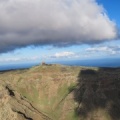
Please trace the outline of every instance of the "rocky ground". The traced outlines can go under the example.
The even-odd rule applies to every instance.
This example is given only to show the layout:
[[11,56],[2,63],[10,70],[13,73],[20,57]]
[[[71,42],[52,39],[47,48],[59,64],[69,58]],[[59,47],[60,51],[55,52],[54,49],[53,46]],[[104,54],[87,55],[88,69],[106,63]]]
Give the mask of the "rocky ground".
[[59,65],[40,65],[29,69],[0,72],[0,120],[120,120],[120,69],[118,68],[115,69],[101,68],[75,67]]

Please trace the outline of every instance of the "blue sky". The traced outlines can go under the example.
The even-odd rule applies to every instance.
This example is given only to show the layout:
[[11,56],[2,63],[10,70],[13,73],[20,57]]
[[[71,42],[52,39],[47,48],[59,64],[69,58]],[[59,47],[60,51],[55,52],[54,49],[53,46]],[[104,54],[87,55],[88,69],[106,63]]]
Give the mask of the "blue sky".
[[98,3],[103,5],[107,12],[108,16],[116,22],[119,27],[120,27],[120,18],[118,14],[119,14],[119,11],[120,7],[119,9],[120,1],[116,0],[117,1],[112,0],[108,2],[108,0],[97,0]]
[[[0,14],[0,18],[4,19],[0,24],[0,40],[1,44],[0,55],[0,64],[17,63],[36,62],[38,63],[42,61],[53,61],[76,60],[87,59],[112,58],[119,58],[120,54],[120,41],[118,37],[115,32],[115,27],[118,28],[120,27],[120,20],[119,11],[120,1],[116,0],[110,0],[108,3],[108,0],[99,0],[95,1],[91,0],[83,0],[84,2],[79,2],[73,3],[74,2],[65,3],[68,5],[67,7],[63,6],[64,0],[63,3],[60,3],[60,8],[55,1],[56,0],[52,0],[53,3],[46,2],[42,3],[45,7],[41,10],[42,9],[36,9],[33,13],[34,16],[36,12],[35,19],[39,19],[36,21],[34,21],[33,16],[28,14],[28,9],[31,14],[30,9],[31,11],[31,6],[26,10],[26,6],[23,10],[21,8],[27,4],[27,0],[21,2],[21,6],[17,5],[17,1],[15,4],[18,7],[14,7],[14,1],[10,0],[11,2],[7,3],[7,7],[2,1],[0,1],[2,8],[0,5],[0,10],[3,9],[3,14]],[[54,15],[54,17],[48,16],[50,9]],[[41,12],[40,18],[36,17],[38,12]],[[82,20],[86,25],[82,26],[83,24],[79,26]],[[24,14],[25,16],[27,12],[28,18],[24,19]],[[15,20],[20,17],[22,22]],[[39,4],[39,0],[35,0],[32,4],[35,2]],[[98,17],[96,18],[90,17],[93,15]],[[9,17],[7,18],[4,14],[8,14]],[[81,9],[86,12],[79,12]],[[90,9],[82,7],[84,5]],[[88,18],[84,20],[80,17]],[[92,23],[92,20],[96,22],[96,24]],[[93,27],[98,25],[98,29]],[[51,8],[47,7],[51,5],[53,6]],[[28,23],[27,25],[26,19],[28,19]],[[8,11],[5,10],[10,10],[10,14]],[[36,7],[36,4],[32,5]],[[62,11],[64,7],[65,11]],[[88,13],[91,9],[91,11],[88,15]],[[95,9],[98,12],[94,12]],[[48,15],[42,15],[46,13]],[[56,15],[60,13],[60,16]],[[16,18],[13,20],[13,16]],[[40,19],[44,19],[41,22]],[[73,22],[69,22],[69,18],[71,21]],[[45,31],[41,31],[42,28]],[[54,13],[55,9],[57,12]],[[16,15],[18,12],[19,16]],[[69,8],[68,6],[73,6]],[[11,22],[9,24],[8,20]],[[94,25],[89,25],[89,23]],[[22,27],[22,23],[24,24]],[[88,31],[88,33],[84,32]],[[54,11],[51,10],[54,9]],[[30,31],[32,29],[32,33],[31,31]],[[66,19],[61,19],[64,18]],[[17,30],[17,35],[16,33]],[[19,4],[19,0],[18,1]]]

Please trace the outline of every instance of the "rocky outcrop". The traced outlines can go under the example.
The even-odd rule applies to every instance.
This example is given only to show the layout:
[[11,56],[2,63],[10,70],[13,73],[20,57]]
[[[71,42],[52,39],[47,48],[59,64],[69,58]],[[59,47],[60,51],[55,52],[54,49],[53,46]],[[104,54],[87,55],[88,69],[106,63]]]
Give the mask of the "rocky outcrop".
[[17,115],[11,108],[11,106],[9,102],[10,100],[10,96],[8,95],[8,91],[2,86],[0,86],[0,120],[17,120]]
[[0,91],[0,120],[53,120],[49,117],[44,113],[36,109],[27,99],[22,96],[10,86],[7,85],[6,87],[1,86],[2,89]]

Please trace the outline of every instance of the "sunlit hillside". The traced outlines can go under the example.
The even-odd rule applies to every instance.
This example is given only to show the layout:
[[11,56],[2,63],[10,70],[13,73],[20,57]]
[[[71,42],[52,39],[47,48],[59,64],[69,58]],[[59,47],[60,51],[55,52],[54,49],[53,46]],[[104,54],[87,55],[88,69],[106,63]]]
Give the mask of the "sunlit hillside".
[[36,66],[29,69],[9,71],[4,72],[0,72],[0,83],[1,81],[0,88],[0,120],[119,120],[120,118],[120,69],[95,68],[81,67],[75,67],[59,65],[39,65],[41,66]]

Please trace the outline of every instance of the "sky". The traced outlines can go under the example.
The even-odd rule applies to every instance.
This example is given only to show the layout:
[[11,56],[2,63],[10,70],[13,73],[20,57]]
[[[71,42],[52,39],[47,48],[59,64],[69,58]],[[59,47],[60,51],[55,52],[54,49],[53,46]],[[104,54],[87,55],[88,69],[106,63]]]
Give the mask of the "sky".
[[93,59],[106,58],[119,58],[120,54],[120,40],[119,36],[120,24],[120,20],[119,11],[120,1],[116,0],[110,0],[108,3],[108,0],[0,0],[0,64],[23,63],[30,62],[52,61],[75,60]]

